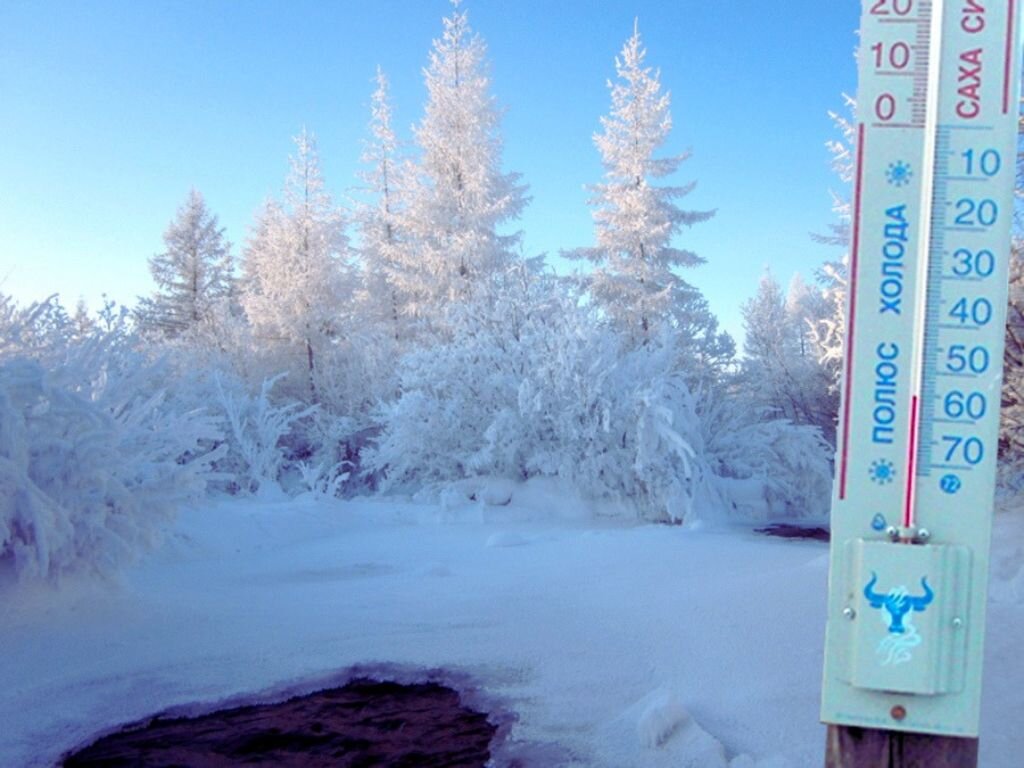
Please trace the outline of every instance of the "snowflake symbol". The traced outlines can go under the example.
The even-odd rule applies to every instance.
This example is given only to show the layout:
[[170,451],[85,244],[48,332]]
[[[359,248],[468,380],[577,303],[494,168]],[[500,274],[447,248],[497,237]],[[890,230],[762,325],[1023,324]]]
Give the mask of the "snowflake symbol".
[[910,165],[902,161],[889,164],[886,172],[886,176],[888,183],[894,186],[901,187],[909,183],[913,175]]
[[894,465],[890,460],[877,460],[872,462],[869,469],[869,474],[872,480],[879,485],[883,485],[892,482],[895,476],[895,469]]

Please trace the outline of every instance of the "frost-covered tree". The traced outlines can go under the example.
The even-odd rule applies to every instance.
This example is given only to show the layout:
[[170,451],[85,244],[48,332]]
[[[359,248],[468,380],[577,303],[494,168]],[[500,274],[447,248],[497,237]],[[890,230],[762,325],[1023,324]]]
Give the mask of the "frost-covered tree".
[[744,358],[741,369],[741,381],[752,402],[774,417],[787,419],[793,422],[818,426],[827,435],[832,435],[835,409],[834,396],[830,394],[830,382],[826,370],[819,364],[812,334],[813,325],[829,310],[821,296],[809,290],[797,274],[786,293],[770,273],[766,272],[754,297],[747,301],[742,308],[745,329]]
[[770,272],[766,271],[762,276],[757,291],[754,296],[743,304],[741,308],[745,333],[743,369],[746,377],[756,383],[754,390],[760,393],[764,401],[781,415],[793,417],[795,408],[790,398],[793,388],[793,375],[789,365],[794,355],[796,329],[792,326],[786,307],[786,298],[780,285]]
[[1018,118],[1018,151],[1016,167],[1016,200],[1009,268],[1009,296],[1005,337],[1000,438],[1001,455],[1009,470],[1006,479],[1015,484],[1020,483],[1020,466],[1024,458],[1024,211],[1022,207],[1024,199],[1024,115]]
[[392,279],[403,301],[403,313],[436,324],[445,305],[467,296],[490,276],[504,270],[515,258],[520,239],[519,233],[502,233],[500,228],[517,218],[526,204],[525,187],[519,183],[519,174],[501,172],[500,112],[490,92],[485,43],[469,27],[467,13],[453,0],[454,10],[444,21],[442,38],[435,39],[424,74],[428,95],[424,116],[414,130],[419,157],[415,175],[410,184],[403,243]]
[[149,267],[156,289],[152,296],[141,300],[136,313],[143,328],[161,332],[168,336],[175,336],[208,318],[214,306],[231,295],[233,281],[233,261],[230,244],[224,237],[224,228],[219,226],[217,217],[210,212],[201,193],[193,188],[164,233],[165,251],[150,258]]
[[318,356],[332,339],[340,335],[344,322],[343,309],[352,293],[351,268],[347,260],[347,241],[342,214],[327,191],[321,174],[315,140],[312,134],[304,130],[295,139],[297,152],[290,160],[290,172],[286,181],[283,203],[269,201],[258,216],[244,254],[242,304],[259,344],[282,355],[281,365],[305,373],[295,378],[306,381],[309,401],[317,402]]
[[17,307],[12,297],[0,291],[0,353],[2,353],[8,339],[16,325],[18,312]]
[[829,235],[811,235],[815,241],[845,249],[840,259],[826,261],[817,271],[816,278],[831,309],[827,316],[821,318],[814,326],[814,338],[819,351],[819,359],[831,378],[833,392],[838,396],[843,360],[844,341],[846,332],[847,290],[850,238],[852,218],[851,191],[855,173],[856,100],[843,93],[846,114],[829,111],[829,115],[840,136],[825,142],[831,158],[831,164],[840,184],[839,190],[830,190],[836,221],[829,225]]
[[829,225],[829,235],[812,235],[815,241],[847,248],[850,244],[851,210],[852,212],[851,193],[856,164],[855,150],[856,146],[856,100],[847,94],[842,93],[844,112],[829,111],[828,115],[839,134],[838,138],[829,139],[825,145],[831,157],[831,167],[840,183],[840,188],[830,190],[837,221]]
[[1009,299],[1005,340],[1000,439],[1001,456],[1011,463],[1017,464],[1024,456],[1024,241],[1016,237],[1011,253],[1009,284]]
[[682,229],[712,218],[714,211],[683,210],[677,202],[691,192],[696,184],[658,186],[654,181],[672,175],[690,155],[656,157],[671,131],[670,94],[661,90],[660,73],[645,64],[646,53],[637,26],[615,61],[618,81],[611,83],[611,113],[601,119],[602,131],[593,136],[605,169],[604,182],[591,187],[597,246],[566,252],[567,257],[588,259],[595,265],[588,284],[592,296],[606,314],[636,339],[646,342],[665,322],[682,330],[684,338],[699,347],[731,346],[731,340],[718,333],[712,315],[699,291],[676,273],[679,268],[698,266],[704,260],[693,252],[673,245],[674,238]]
[[817,349],[815,342],[814,328],[822,318],[831,312],[831,305],[826,296],[817,288],[806,283],[801,274],[795,273],[787,288],[786,297],[787,314],[798,327],[797,352],[802,357],[816,360]]
[[84,298],[80,297],[76,303],[74,313],[70,318],[72,334],[74,338],[80,340],[86,337],[91,333],[96,330],[96,322],[91,316],[87,305]]
[[406,319],[401,312],[407,302],[399,293],[402,271],[402,249],[407,240],[403,230],[403,217],[406,207],[406,186],[409,170],[407,163],[398,155],[399,147],[392,124],[392,107],[389,95],[389,81],[378,66],[371,103],[370,140],[366,142],[361,158],[367,169],[359,174],[365,190],[372,198],[372,202],[360,206],[357,212],[360,240],[359,252],[362,269],[362,285],[358,299],[360,315],[371,323],[386,326],[395,341],[401,340]]

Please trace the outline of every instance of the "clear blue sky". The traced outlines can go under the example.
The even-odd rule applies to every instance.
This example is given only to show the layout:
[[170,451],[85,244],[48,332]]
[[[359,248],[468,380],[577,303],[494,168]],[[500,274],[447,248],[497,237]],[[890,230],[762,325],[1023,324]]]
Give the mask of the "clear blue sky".
[[[392,80],[397,126],[408,139],[426,101],[421,71],[449,6],[446,0],[280,0],[143,2],[0,0],[0,290],[26,302],[58,291],[69,306],[81,296],[94,306],[103,292],[127,304],[151,290],[146,257],[161,250],[163,230],[193,184],[203,193],[239,251],[257,206],[282,188],[292,136],[305,124],[317,134],[326,181],[339,199],[355,185],[375,67],[380,64]],[[709,263],[685,275],[703,290],[728,330],[740,334],[739,304],[753,293],[766,264],[782,282],[836,254],[807,237],[831,222],[829,188],[836,185],[823,143],[835,133],[826,113],[841,106],[840,92],[855,92],[854,49],[859,0],[558,0],[466,0],[471,24],[488,44],[495,96],[504,108],[505,169],[523,173],[533,199],[521,222],[528,254],[593,243],[585,185],[600,180],[601,168],[591,137],[610,104],[605,81],[614,75],[613,61],[638,16],[650,63],[659,68],[673,99],[674,128],[667,151],[694,150],[676,180],[699,182],[686,207],[718,210],[717,217],[683,234],[677,244],[699,252]]]

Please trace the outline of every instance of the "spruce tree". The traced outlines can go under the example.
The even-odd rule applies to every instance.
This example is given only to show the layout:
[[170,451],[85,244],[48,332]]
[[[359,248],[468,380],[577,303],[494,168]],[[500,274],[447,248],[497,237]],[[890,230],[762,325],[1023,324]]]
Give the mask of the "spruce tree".
[[224,228],[218,226],[218,218],[207,209],[202,194],[193,188],[163,235],[166,251],[149,258],[149,268],[157,289],[150,298],[141,300],[136,312],[140,323],[144,328],[161,332],[168,336],[176,336],[207,319],[217,302],[227,299],[232,290],[233,264],[229,243],[224,236]]
[[714,211],[685,210],[677,203],[695,188],[694,182],[679,186],[654,183],[675,173],[690,154],[656,157],[671,132],[670,94],[661,90],[660,72],[646,65],[646,54],[637,25],[615,62],[618,81],[610,82],[611,112],[601,119],[602,130],[593,136],[605,170],[603,182],[590,187],[597,246],[565,252],[566,257],[592,261],[594,268],[589,280],[589,292],[607,316],[641,344],[668,327],[677,331],[678,339],[697,369],[720,364],[733,355],[732,339],[717,330],[717,323],[700,291],[680,276],[676,270],[704,264],[700,255],[672,244],[681,230],[712,218]]
[[519,216],[527,201],[518,174],[501,172],[500,112],[491,95],[483,42],[470,28],[467,15],[455,0],[453,13],[444,19],[443,37],[435,40],[424,74],[428,95],[424,116],[414,130],[419,157],[404,219],[404,239],[393,281],[405,304],[402,312],[437,326],[448,303],[466,298],[475,288],[513,263],[520,240],[520,233],[502,234],[498,229]]

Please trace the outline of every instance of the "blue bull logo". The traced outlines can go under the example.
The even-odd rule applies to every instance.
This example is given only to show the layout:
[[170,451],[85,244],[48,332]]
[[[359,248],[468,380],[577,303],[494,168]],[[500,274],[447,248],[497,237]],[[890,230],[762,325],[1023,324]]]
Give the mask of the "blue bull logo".
[[920,580],[925,594],[918,597],[910,596],[905,587],[894,588],[887,593],[879,593],[873,591],[878,579],[877,573],[872,572],[872,577],[864,589],[864,595],[873,608],[886,610],[891,618],[889,629],[889,633],[902,634],[906,631],[903,622],[905,616],[911,611],[923,612],[934,599],[934,593],[928,584],[926,576]]

